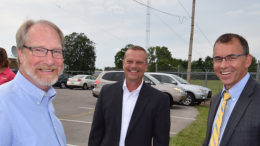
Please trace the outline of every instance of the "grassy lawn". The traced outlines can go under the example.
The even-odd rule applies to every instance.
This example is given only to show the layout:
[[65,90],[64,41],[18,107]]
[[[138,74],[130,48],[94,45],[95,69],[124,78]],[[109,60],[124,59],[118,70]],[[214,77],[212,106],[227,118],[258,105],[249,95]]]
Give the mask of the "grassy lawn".
[[[207,88],[210,88],[212,91],[212,95],[214,95],[218,92],[222,90],[223,86],[223,85],[220,80],[208,80],[207,83]],[[190,83],[193,84],[200,85],[205,87],[205,81],[203,80],[191,80]]]
[[194,122],[184,129],[173,138],[170,139],[170,146],[201,146],[206,134],[207,122],[208,112],[209,106],[205,105],[202,105],[198,106],[194,106],[198,109],[199,113],[199,114]]
[[[207,105],[198,105],[200,106],[195,106],[198,110],[199,111],[199,115],[195,118],[197,119],[187,127],[184,129],[173,138],[170,139],[170,146],[201,146],[206,134],[207,122],[209,106]],[[212,96],[222,90],[223,86],[223,85],[220,80],[208,80],[207,85],[207,87],[211,89],[212,91]],[[205,86],[205,81],[201,80],[190,80],[191,84],[202,85],[200,86]]]

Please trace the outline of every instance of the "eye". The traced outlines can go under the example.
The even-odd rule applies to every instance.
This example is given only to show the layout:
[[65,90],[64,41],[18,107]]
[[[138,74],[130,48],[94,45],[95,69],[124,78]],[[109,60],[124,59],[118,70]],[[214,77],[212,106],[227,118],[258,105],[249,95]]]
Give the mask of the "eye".
[[134,62],[131,60],[127,60],[126,63],[128,64],[132,64]]
[[37,52],[42,53],[47,51],[43,48],[34,48],[34,51]]
[[213,58],[215,62],[221,62],[223,58],[221,57],[215,57]]
[[62,50],[58,49],[60,50],[53,50],[53,53],[58,54],[62,54]]
[[140,61],[135,62],[139,65],[141,65],[145,62]]

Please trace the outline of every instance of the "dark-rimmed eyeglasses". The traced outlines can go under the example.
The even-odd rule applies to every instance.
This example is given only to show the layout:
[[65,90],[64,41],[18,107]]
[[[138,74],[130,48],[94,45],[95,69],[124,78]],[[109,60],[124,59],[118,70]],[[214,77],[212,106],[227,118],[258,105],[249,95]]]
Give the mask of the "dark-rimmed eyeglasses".
[[53,57],[58,59],[62,59],[63,57],[63,50],[61,49],[55,49],[51,50],[41,47],[31,47],[24,45],[23,46],[23,47],[29,49],[31,52],[32,50],[32,53],[33,55],[38,57],[42,57],[46,56],[49,51],[51,52]]
[[216,63],[221,63],[223,59],[228,63],[231,63],[235,61],[241,56],[247,56],[244,54],[231,54],[229,55],[228,55],[224,57],[217,56],[213,57],[213,62]]

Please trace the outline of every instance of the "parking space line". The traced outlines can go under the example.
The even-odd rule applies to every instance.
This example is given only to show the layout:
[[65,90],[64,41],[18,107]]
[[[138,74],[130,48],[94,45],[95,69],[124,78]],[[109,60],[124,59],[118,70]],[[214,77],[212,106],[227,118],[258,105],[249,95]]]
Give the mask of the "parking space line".
[[176,118],[189,120],[195,120],[197,119],[191,118],[181,117],[175,116],[171,116],[171,118]]
[[78,145],[67,144],[67,146],[76,146]]
[[94,110],[91,110],[91,111],[77,114],[65,116],[58,116],[58,118],[65,119],[70,119],[77,118],[85,116],[90,115],[94,113]]
[[178,133],[172,132],[169,133],[173,135],[177,134]]
[[92,124],[92,122],[89,122],[76,120],[62,119],[59,120],[63,121],[72,122],[83,123],[88,124]]
[[78,108],[89,109],[94,109],[96,108],[86,107],[80,107]]

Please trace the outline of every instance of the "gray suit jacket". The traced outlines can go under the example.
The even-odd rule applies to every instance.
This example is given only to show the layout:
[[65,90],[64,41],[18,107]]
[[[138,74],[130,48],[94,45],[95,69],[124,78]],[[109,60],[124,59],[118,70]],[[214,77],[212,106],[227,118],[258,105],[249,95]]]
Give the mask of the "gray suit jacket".
[[[229,120],[227,124],[220,143],[220,146],[260,146],[260,84],[250,77],[236,104],[230,116]],[[212,127],[214,120],[220,101],[221,97],[220,92],[212,98],[209,111],[207,126],[206,138],[202,146],[207,146],[210,140]]]
[[[151,146],[153,140],[153,146],[168,146],[169,144],[170,115],[170,104],[169,97],[165,94],[155,89],[144,83],[141,89],[130,121],[125,141],[125,146]],[[119,144],[121,127],[122,109],[123,87],[123,82],[119,82],[117,83],[103,86],[98,100],[96,106],[91,130],[89,138],[89,146],[118,146]]]

